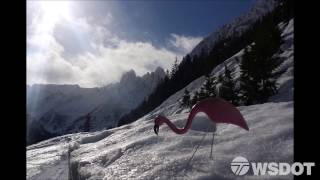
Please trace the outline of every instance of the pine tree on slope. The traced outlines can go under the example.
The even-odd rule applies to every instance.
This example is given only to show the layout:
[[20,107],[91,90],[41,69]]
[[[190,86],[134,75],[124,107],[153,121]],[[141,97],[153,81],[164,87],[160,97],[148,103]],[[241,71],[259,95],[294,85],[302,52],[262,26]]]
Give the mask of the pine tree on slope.
[[231,71],[225,66],[224,76],[219,78],[221,85],[219,91],[221,97],[226,100],[231,102],[232,104],[237,105],[238,105],[237,93],[235,88],[235,84],[231,74]]
[[267,101],[270,96],[274,95],[277,91],[275,79],[275,75],[274,71],[280,64],[279,58],[275,55],[278,51],[282,42],[281,37],[280,31],[277,26],[273,24],[272,19],[269,21],[267,21],[257,33],[255,37],[255,43],[251,45],[250,50],[247,47],[244,52],[240,66],[241,71],[240,82],[240,96],[242,101],[245,105],[249,105],[257,103],[263,103]]
[[184,107],[189,107],[191,103],[189,102],[191,101],[190,98],[190,92],[186,89],[185,88],[184,94],[182,100],[181,106]]
[[216,80],[215,76],[210,77],[210,75],[206,75],[206,79],[204,85],[203,84],[204,90],[206,95],[204,96],[209,97],[216,97]]

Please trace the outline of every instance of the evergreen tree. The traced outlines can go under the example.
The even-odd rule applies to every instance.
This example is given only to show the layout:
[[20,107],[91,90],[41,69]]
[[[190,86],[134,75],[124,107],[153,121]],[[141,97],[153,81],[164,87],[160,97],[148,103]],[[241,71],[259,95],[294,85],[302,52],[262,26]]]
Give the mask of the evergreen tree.
[[279,58],[274,55],[279,49],[281,43],[282,43],[280,31],[277,26],[273,23],[272,19],[269,20],[267,19],[265,24],[261,25],[261,29],[257,33],[254,40],[254,44],[251,46],[250,51],[246,49],[242,58],[242,61],[240,65],[241,71],[240,82],[241,80],[240,86],[241,98],[244,104],[248,105],[256,103],[261,103],[266,102],[269,97],[277,92],[275,81],[275,76],[274,71],[280,64]]
[[191,106],[195,105],[199,100],[199,93],[200,92],[196,91],[191,100]]
[[176,75],[177,72],[179,68],[179,66],[177,58],[177,56],[172,66],[170,76],[171,78]]
[[167,78],[170,79],[170,73],[168,69],[166,69],[165,73]]
[[228,101],[231,101],[232,104],[237,105],[238,105],[237,98],[237,96],[235,88],[235,84],[231,74],[231,71],[227,68],[226,64],[225,66],[224,77],[220,76],[219,81],[220,84],[221,82],[220,91],[219,89],[220,96],[224,99]]
[[266,102],[269,97],[273,95],[277,92],[274,70],[279,66],[281,62],[278,56],[273,55],[278,52],[280,48],[282,41],[281,36],[281,32],[276,24],[271,19],[264,29],[259,37],[256,41],[256,45],[253,48],[256,54],[255,59],[256,57],[256,63],[258,68],[256,68],[256,83],[259,85],[257,101],[260,103]]
[[256,99],[256,95],[255,90],[254,88],[255,84],[254,80],[252,76],[253,72],[253,58],[252,56],[253,54],[249,52],[249,48],[251,47],[246,47],[248,48],[245,48],[244,52],[240,66],[241,71],[240,80],[240,92],[239,96],[241,101],[244,102],[241,104],[248,105],[249,105],[254,103],[254,99]]
[[279,9],[280,13],[279,13],[281,17],[282,17],[284,21],[287,21],[291,19],[292,17],[293,19],[294,11],[294,1],[290,0],[279,0],[280,4]]
[[205,86],[201,86],[200,89],[198,96],[198,101],[200,101],[207,98],[208,96],[204,87]]
[[210,77],[210,75],[206,75],[206,79],[204,84],[203,86],[205,91],[206,97],[216,97],[216,80],[215,76]]
[[182,99],[182,103],[181,106],[184,107],[189,107],[191,103],[190,96],[190,92],[186,89],[185,88],[184,94]]
[[91,116],[89,112],[85,117],[84,130],[85,132],[89,132],[90,130],[90,126]]

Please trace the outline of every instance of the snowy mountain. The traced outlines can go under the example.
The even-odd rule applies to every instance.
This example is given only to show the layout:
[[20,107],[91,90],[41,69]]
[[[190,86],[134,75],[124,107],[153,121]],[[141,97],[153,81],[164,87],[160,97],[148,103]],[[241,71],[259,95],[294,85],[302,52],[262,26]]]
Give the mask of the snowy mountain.
[[[191,179],[293,179],[292,175],[282,176],[253,176],[250,172],[243,176],[237,176],[230,170],[230,163],[232,159],[238,156],[246,157],[249,161],[263,162],[293,162],[293,90],[294,48],[293,41],[294,33],[293,28],[294,20],[292,19],[288,22],[278,24],[284,41],[281,47],[282,52],[274,55],[281,57],[282,63],[276,71],[280,72],[277,81],[279,92],[269,99],[268,103],[237,107],[243,115],[251,131],[246,131],[233,125],[219,124],[215,133],[213,149],[213,159],[209,158],[211,143],[211,134],[208,130],[208,118],[203,114],[197,115],[191,128],[185,135],[176,135],[166,126],[161,126],[159,136],[154,134],[153,129],[155,116],[161,114],[166,115],[176,126],[183,127],[190,111],[181,107],[178,101],[183,97],[184,88],[172,95],[158,107],[133,123],[112,129],[86,133],[76,133],[53,138],[27,147],[27,179],[44,179],[48,177],[55,179]],[[225,64],[232,72],[234,77],[238,78],[240,73],[239,66],[244,50],[241,50],[213,69],[211,74],[216,76],[224,72]],[[198,90],[204,82],[204,77],[200,77],[189,84],[186,88],[192,92]],[[189,161],[196,147],[202,138],[205,138],[193,160]],[[127,81],[131,78],[125,76],[123,81]]]
[[205,38],[191,51],[190,55],[192,56],[199,55],[203,49],[207,54],[210,50],[210,49],[214,44],[217,40],[227,38],[231,36],[239,36],[246,30],[255,22],[264,15],[269,12],[273,10],[273,9],[277,4],[278,3],[274,0],[257,0],[254,5],[249,12],[243,15],[236,18],[231,22],[227,24],[224,25],[214,32]]
[[28,142],[33,142],[43,138],[75,132],[84,130],[85,115],[91,111],[96,110],[91,115],[92,119],[90,122],[90,131],[105,129],[117,126],[117,120],[123,115],[139,104],[153,90],[165,75],[163,68],[157,68],[154,72],[145,74],[141,77],[137,76],[133,70],[132,70],[122,75],[120,82],[112,84],[99,88],[82,88],[77,85],[39,85],[37,84],[27,87],[27,106]]

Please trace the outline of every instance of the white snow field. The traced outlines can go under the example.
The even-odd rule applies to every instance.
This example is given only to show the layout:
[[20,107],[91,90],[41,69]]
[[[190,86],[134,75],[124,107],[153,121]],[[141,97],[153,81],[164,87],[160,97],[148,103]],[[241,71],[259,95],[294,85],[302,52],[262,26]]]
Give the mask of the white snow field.
[[[197,115],[191,128],[186,134],[178,135],[171,131],[167,125],[160,126],[159,137],[153,133],[154,117],[159,114],[165,114],[176,126],[183,127],[189,114],[189,110],[180,108],[178,100],[182,98],[183,89],[174,94],[153,111],[133,123],[113,129],[88,133],[79,133],[66,135],[50,139],[27,147],[27,179],[31,180],[58,179],[88,179],[92,180],[101,179],[199,179],[203,180],[220,179],[293,179],[293,176],[254,176],[251,169],[245,176],[237,176],[231,171],[230,164],[235,157],[242,156],[253,162],[293,162],[293,79],[293,19],[288,23],[279,25],[283,32],[283,36],[285,41],[282,47],[283,52],[279,55],[284,60],[278,70],[283,72],[278,78],[279,93],[269,99],[268,103],[238,107],[251,130],[247,131],[236,126],[227,124],[217,124],[212,152],[213,158],[209,159],[210,155],[212,137],[211,128],[211,121],[203,114]],[[234,76],[238,77],[239,69],[235,56],[241,58],[242,50],[224,62],[234,72]],[[205,77],[201,77],[186,86],[192,92],[196,91],[203,83]],[[213,70],[214,75],[224,72],[224,65],[220,65]],[[203,137],[204,141],[191,161],[189,161],[196,148]]]
[[[185,135],[178,135],[174,133],[166,126],[161,126],[159,137],[153,133],[153,120],[147,117],[142,118],[131,124],[117,128],[100,132],[86,134],[82,133],[54,138],[28,147],[27,156],[27,179],[68,179],[69,171],[73,179],[216,179],[226,179],[243,178],[232,173],[230,166],[232,159],[238,156],[246,157],[249,161],[262,162],[293,162],[293,101],[277,103],[268,103],[239,108],[247,122],[250,129],[248,132],[236,126],[224,124],[218,124],[213,147],[213,159],[209,159],[210,153],[212,133],[206,132],[206,128],[210,122],[205,115],[199,115],[194,121],[198,127],[190,129]],[[169,117],[177,126],[183,126],[188,115],[186,112],[170,116]],[[205,133],[206,137],[189,165],[187,163],[196,147]],[[69,144],[71,149],[70,166],[68,162],[68,150]],[[249,175],[244,179],[258,179],[262,177]],[[276,175],[267,178],[279,179]],[[202,123],[196,123],[200,118]]]

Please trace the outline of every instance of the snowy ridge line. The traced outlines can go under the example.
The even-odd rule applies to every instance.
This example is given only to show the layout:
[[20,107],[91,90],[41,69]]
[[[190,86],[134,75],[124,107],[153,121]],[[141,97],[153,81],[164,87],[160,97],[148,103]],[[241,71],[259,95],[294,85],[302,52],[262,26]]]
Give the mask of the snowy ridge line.
[[[294,19],[292,19],[287,23],[281,23],[279,24],[284,40],[283,44],[281,46],[282,54],[274,54],[281,57],[282,61],[281,65],[278,67],[278,71],[282,71],[281,72],[277,81],[279,90],[278,94],[276,94],[268,100],[273,102],[275,101],[279,102],[284,101],[293,101],[293,54],[293,37]],[[154,116],[157,114],[162,114],[166,116],[176,114],[181,111],[185,111],[178,106],[180,102],[178,102],[183,95],[184,89],[188,89],[192,94],[199,89],[206,79],[202,76],[190,83],[184,88],[172,95],[159,106],[144,117]],[[224,66],[227,65],[228,69],[233,70],[231,74],[232,74],[234,79],[238,80],[240,76],[240,64],[244,50],[244,48],[217,66],[212,70],[211,75],[218,76],[224,73]],[[284,38],[285,37],[290,37],[288,38]]]
[[190,54],[191,56],[198,55],[200,54],[202,49],[206,50],[208,52],[213,45],[217,40],[227,38],[231,36],[232,35],[240,36],[243,32],[249,28],[251,24],[252,24],[258,20],[264,15],[273,10],[278,4],[275,0],[257,0],[255,6],[251,8],[249,12],[241,16],[236,18],[229,23],[222,26],[208,36],[203,39],[191,52]]

